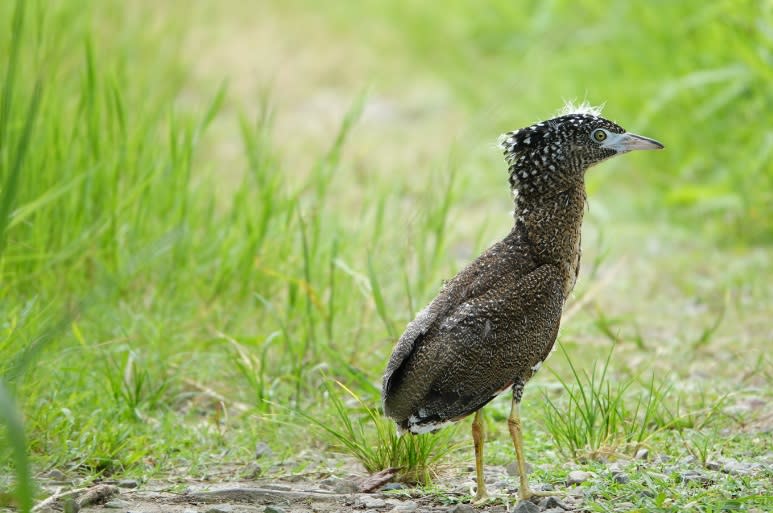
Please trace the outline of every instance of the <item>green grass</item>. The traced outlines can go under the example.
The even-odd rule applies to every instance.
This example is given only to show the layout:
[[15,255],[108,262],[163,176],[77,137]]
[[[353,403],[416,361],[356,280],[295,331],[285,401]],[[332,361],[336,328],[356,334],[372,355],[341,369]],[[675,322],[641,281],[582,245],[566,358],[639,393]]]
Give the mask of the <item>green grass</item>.
[[434,435],[399,436],[393,422],[381,415],[378,409],[369,406],[353,392],[339,383],[339,387],[354,403],[350,405],[344,402],[341,396],[342,391],[330,386],[326,386],[326,396],[333,408],[333,420],[317,418],[299,411],[302,418],[310,422],[331,439],[333,447],[356,458],[368,472],[374,473],[384,470],[395,469],[395,480],[410,484],[427,485],[431,484],[442,457],[454,448],[451,438],[453,431],[449,429]]
[[[667,384],[655,380],[654,374],[644,383],[637,383],[632,379],[618,382],[608,376],[608,372],[613,353],[611,349],[599,370],[595,363],[590,371],[578,371],[569,359],[563,346],[559,347],[566,358],[573,378],[570,382],[556,375],[564,397],[554,400],[544,393],[546,406],[544,423],[554,442],[556,448],[566,457],[578,460],[587,458],[632,457],[646,444],[650,437],[662,430],[704,429],[724,406],[724,398],[713,398],[698,406],[696,396],[690,396],[691,404],[684,406],[684,399]],[[706,456],[703,450],[702,459],[705,465]]]
[[[292,472],[278,463],[288,459],[303,467],[306,448],[332,455],[344,440],[311,435],[303,415],[330,420],[372,469],[386,465],[422,469],[408,480],[424,481],[435,463],[471,463],[471,452],[449,451],[444,438],[397,439],[377,413],[380,377],[394,341],[409,320],[452,274],[510,227],[504,166],[493,144],[498,134],[553,114],[567,98],[606,104],[606,113],[628,128],[665,142],[665,153],[627,156],[593,169],[588,176],[590,203],[584,234],[585,263],[574,302],[586,300],[561,330],[568,360],[553,357],[554,376],[544,372],[530,387],[569,391],[544,406],[527,390],[527,451],[539,464],[538,448],[578,453],[614,443],[645,442],[654,451],[709,455],[727,428],[743,440],[726,450],[740,458],[759,455],[756,412],[701,423],[706,413],[754,394],[770,400],[773,371],[768,353],[773,200],[771,68],[773,13],[767,3],[723,1],[700,6],[668,2],[492,2],[485,8],[452,2],[440,10],[406,1],[316,4],[294,0],[251,10],[234,1],[182,9],[179,5],[63,0],[0,3],[0,381],[4,404],[0,429],[0,488],[14,489],[14,503],[27,510],[37,489],[28,478],[56,468],[89,481],[107,476],[205,475],[214,464],[251,462],[256,442],[269,443],[276,457],[259,463],[267,473]],[[344,384],[360,401],[327,401],[334,380]],[[447,434],[451,448],[469,441],[466,427]],[[492,461],[507,462],[512,452],[505,442],[491,451]],[[615,351],[600,377],[592,371],[614,341]],[[755,495],[753,485],[738,481],[735,497]],[[667,511],[672,493],[663,483],[664,500],[651,506]],[[492,439],[507,439],[502,423],[492,422]],[[586,417],[597,407],[608,432]],[[714,497],[710,488],[705,497],[719,508],[732,496]],[[574,441],[551,440],[562,428]],[[599,400],[583,403],[582,390]],[[611,500],[602,490],[594,504]]]

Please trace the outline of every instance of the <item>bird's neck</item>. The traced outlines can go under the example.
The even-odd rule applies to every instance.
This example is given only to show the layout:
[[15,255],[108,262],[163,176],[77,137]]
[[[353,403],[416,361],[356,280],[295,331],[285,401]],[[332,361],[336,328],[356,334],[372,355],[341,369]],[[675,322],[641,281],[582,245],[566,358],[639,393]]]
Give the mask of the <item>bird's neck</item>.
[[552,264],[558,266],[565,278],[565,297],[569,294],[575,283],[579,266],[580,252],[581,226],[585,207],[586,195],[584,185],[580,184],[557,191],[553,194],[532,196],[526,195],[517,195],[515,199],[515,222],[514,233],[526,241],[531,249],[534,260],[539,264]]

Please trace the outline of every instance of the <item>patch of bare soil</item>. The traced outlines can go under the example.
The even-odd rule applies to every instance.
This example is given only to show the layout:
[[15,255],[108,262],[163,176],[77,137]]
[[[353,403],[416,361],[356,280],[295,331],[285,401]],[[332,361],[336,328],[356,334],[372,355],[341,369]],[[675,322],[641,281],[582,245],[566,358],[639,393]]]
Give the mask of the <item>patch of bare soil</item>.
[[243,513],[375,512],[415,513],[446,512],[461,513],[478,511],[499,512],[513,511],[523,513],[581,511],[581,491],[572,489],[558,497],[541,497],[529,503],[517,503],[517,478],[508,474],[505,468],[492,466],[485,469],[489,492],[495,498],[488,504],[473,506],[468,504],[472,484],[467,475],[443,483],[445,491],[429,493],[425,490],[411,489],[398,484],[389,484],[371,493],[361,492],[372,485],[372,479],[354,476],[342,478],[319,475],[290,476],[286,478],[246,480],[223,482],[190,481],[172,486],[166,480],[141,484],[132,480],[103,484],[69,491],[46,487],[53,495],[35,507],[35,512],[101,512],[122,511],[136,513]]

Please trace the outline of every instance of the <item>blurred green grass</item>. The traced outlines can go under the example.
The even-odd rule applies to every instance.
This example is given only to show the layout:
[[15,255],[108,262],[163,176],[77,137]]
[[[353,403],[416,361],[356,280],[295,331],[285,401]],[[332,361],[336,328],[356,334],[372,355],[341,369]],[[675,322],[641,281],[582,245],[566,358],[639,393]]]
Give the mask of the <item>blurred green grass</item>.
[[[627,128],[665,142],[666,153],[621,158],[591,171],[586,263],[604,267],[605,255],[626,255],[630,262],[598,304],[621,316],[622,341],[641,340],[639,358],[664,366],[652,347],[670,338],[699,340],[728,296],[731,326],[712,337],[733,347],[743,341],[750,360],[760,353],[771,305],[768,248],[773,238],[773,87],[773,8],[770,2],[719,1],[708,4],[624,1],[444,3],[443,8],[414,2],[265,2],[253,9],[234,1],[183,8],[179,4],[64,1],[28,2],[25,29],[19,40],[8,29],[15,2],[0,3],[0,83],[6,83],[11,44],[19,42],[20,59],[0,147],[6,248],[0,259],[0,374],[17,396],[35,469],[60,467],[87,474],[154,473],[182,467],[195,475],[207,462],[249,459],[255,442],[265,440],[290,453],[299,449],[277,432],[277,404],[289,403],[321,416],[330,414],[320,391],[326,375],[346,383],[365,399],[376,401],[379,378],[396,333],[456,269],[509,227],[504,166],[493,144],[498,134],[551,115],[566,98],[606,104],[606,114]],[[14,188],[8,185],[37,81],[43,85],[38,119]],[[606,348],[599,321],[589,314],[565,328],[570,343]],[[694,297],[709,310],[694,316],[675,315],[668,302],[690,305]],[[271,46],[253,44],[262,31],[282,39]],[[10,451],[0,446],[1,468],[11,466]],[[666,334],[638,327],[649,320]],[[589,268],[586,284],[599,277]],[[687,367],[671,370],[686,378]],[[732,364],[744,367],[746,354]]]

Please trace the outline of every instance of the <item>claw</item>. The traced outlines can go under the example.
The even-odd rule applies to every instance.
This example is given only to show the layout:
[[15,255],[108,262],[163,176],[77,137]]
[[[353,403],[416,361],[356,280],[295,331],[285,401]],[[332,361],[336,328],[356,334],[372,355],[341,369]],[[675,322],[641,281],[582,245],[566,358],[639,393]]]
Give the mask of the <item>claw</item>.
[[492,500],[485,490],[481,493],[477,493],[471,502],[472,505],[479,506],[484,504]]

